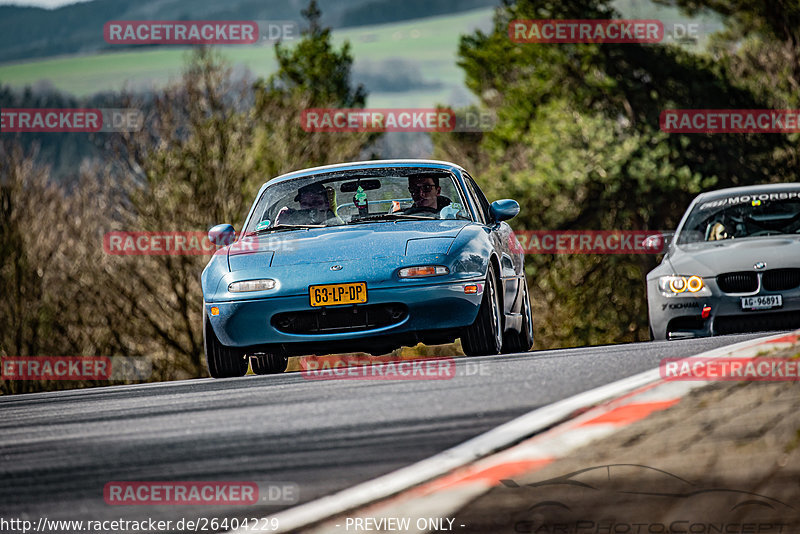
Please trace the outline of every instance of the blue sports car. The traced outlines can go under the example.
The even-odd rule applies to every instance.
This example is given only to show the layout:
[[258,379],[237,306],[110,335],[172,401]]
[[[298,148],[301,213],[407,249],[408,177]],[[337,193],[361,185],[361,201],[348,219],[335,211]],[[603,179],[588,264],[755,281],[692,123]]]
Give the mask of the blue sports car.
[[297,171],[273,179],[262,186],[238,237],[230,224],[216,225],[208,233],[212,242],[232,243],[214,254],[201,276],[204,304],[204,345],[209,371],[214,378],[245,375],[249,360],[255,374],[284,372],[289,356],[359,351],[379,355],[405,345],[449,343],[460,337],[466,355],[481,355],[528,351],[533,343],[532,318],[521,250],[506,221],[519,214],[518,202],[507,199],[489,203],[470,175],[460,166],[446,162],[422,160],[390,160],[340,164]]

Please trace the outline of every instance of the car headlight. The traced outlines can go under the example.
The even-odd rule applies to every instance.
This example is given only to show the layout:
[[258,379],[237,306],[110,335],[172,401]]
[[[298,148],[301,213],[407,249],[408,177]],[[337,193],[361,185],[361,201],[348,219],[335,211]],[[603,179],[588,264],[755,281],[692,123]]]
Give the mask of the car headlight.
[[711,293],[701,277],[696,275],[688,276],[664,276],[660,277],[658,283],[661,294],[667,297],[682,296],[710,296]]
[[423,266],[419,266],[403,268],[398,271],[398,276],[401,278],[419,278],[444,275],[449,274],[449,270],[447,267],[438,265],[427,265]]
[[271,279],[262,279],[258,280],[251,280],[234,282],[228,285],[228,292],[243,292],[260,291],[274,289],[276,286],[276,281]]

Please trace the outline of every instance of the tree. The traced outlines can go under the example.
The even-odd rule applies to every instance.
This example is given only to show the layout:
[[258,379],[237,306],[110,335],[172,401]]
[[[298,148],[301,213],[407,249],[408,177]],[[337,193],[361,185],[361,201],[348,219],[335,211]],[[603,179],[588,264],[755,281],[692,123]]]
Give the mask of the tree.
[[376,141],[380,134],[370,133],[316,132],[303,130],[302,111],[314,108],[360,108],[365,105],[367,93],[361,84],[354,89],[350,83],[353,59],[347,41],[338,52],[333,48],[330,29],[319,26],[321,13],[314,0],[301,12],[309,25],[302,32],[302,39],[291,49],[279,42],[274,46],[279,69],[267,79],[257,82],[254,87],[255,93],[254,119],[259,125],[255,147],[257,154],[270,157],[259,157],[259,171],[266,176],[273,176],[307,166],[315,166],[357,159]]
[[366,101],[366,92],[362,84],[354,89],[351,85],[351,74],[353,59],[351,55],[349,42],[345,42],[339,52],[333,48],[331,30],[320,25],[321,12],[315,0],[311,0],[308,7],[301,12],[309,26],[302,31],[302,40],[293,48],[287,48],[279,42],[274,46],[279,70],[271,76],[265,85],[271,93],[287,93],[293,96],[302,95],[312,107],[332,106],[345,107],[363,107]]
[[[358,156],[374,136],[367,134],[337,134],[306,132],[300,127],[301,111],[311,105],[363,105],[366,94],[348,85],[352,61],[346,44],[340,53],[331,48],[329,30],[319,27],[319,13],[313,2],[306,12],[311,26],[295,49],[276,48],[282,66],[272,79],[250,85],[235,80],[227,63],[213,49],[197,48],[188,57],[181,81],[146,97],[119,96],[122,107],[139,108],[144,114],[144,129],[105,137],[109,157],[103,162],[83,167],[80,179],[62,186],[51,182],[48,169],[36,164],[35,154],[26,154],[11,140],[0,148],[0,292],[11,297],[0,328],[0,355],[63,355],[148,356],[154,360],[153,381],[205,375],[202,342],[202,297],[199,278],[208,258],[200,255],[118,256],[105,253],[102,240],[107,231],[206,232],[214,223],[229,222],[240,227],[260,186],[268,179],[286,171]],[[3,392],[61,387],[75,384],[26,384],[2,384]]]

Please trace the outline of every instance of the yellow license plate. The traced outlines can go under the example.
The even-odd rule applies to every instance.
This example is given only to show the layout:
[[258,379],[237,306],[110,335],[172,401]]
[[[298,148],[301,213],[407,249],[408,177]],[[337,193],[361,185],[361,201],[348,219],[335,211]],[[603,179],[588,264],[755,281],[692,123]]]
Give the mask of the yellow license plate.
[[310,306],[329,306],[349,304],[358,304],[367,302],[367,288],[365,282],[358,282],[354,283],[332,284],[323,285],[309,286]]

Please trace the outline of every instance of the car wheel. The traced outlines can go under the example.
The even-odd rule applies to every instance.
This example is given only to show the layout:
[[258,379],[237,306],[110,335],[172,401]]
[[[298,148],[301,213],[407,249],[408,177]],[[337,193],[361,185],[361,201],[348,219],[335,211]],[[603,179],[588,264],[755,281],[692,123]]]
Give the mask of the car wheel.
[[253,372],[258,375],[262,375],[282,373],[286,370],[288,363],[288,357],[280,354],[266,353],[261,354],[256,354],[251,357],[250,364]]
[[211,377],[218,378],[244,376],[247,372],[248,362],[243,351],[235,347],[230,347],[222,344],[217,337],[208,319],[204,315],[204,347],[208,369]]
[[470,356],[499,354],[502,350],[503,332],[503,323],[502,310],[495,272],[490,265],[486,281],[483,299],[475,322],[470,326],[466,328],[462,337],[462,347],[465,353]]
[[502,353],[508,353],[527,352],[532,348],[533,342],[533,320],[527,284],[523,279],[524,288],[523,293],[523,304],[522,315],[523,323],[521,332],[511,331],[505,334]]

